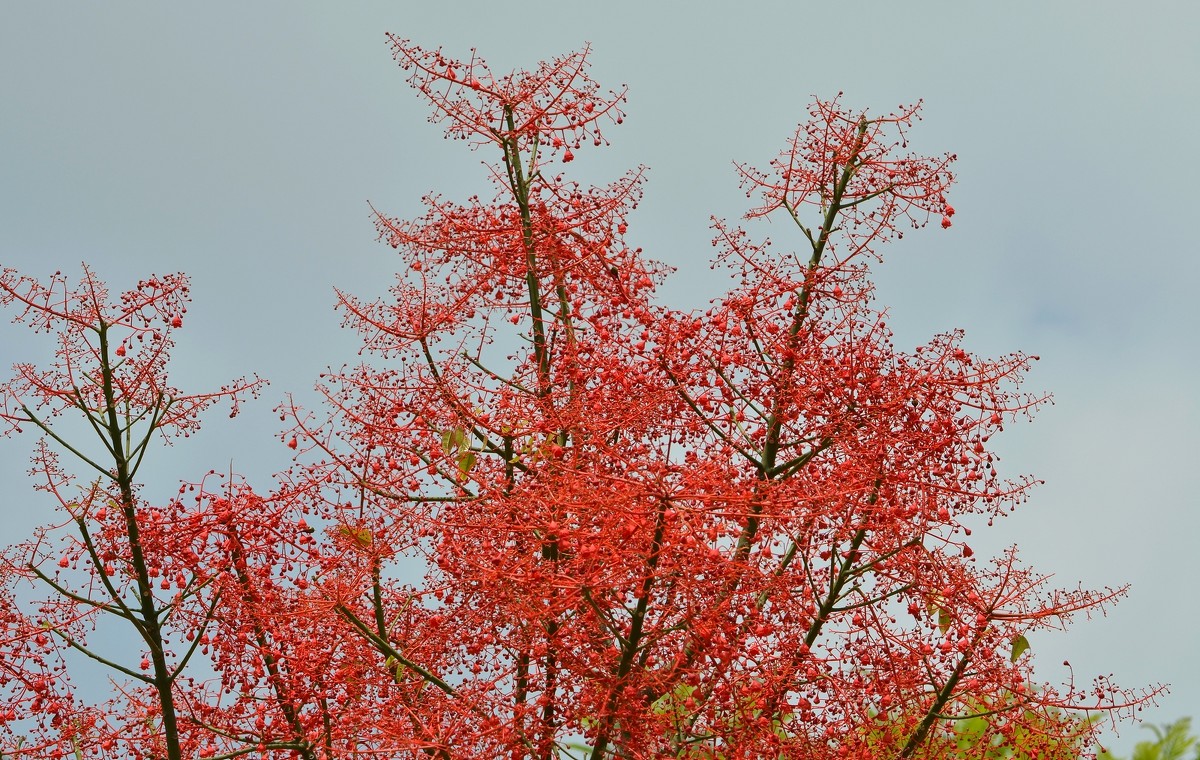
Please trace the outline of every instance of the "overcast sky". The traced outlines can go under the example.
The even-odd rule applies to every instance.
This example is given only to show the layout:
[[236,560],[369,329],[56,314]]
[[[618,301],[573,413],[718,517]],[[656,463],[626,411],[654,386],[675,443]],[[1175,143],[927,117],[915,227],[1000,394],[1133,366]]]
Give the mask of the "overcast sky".
[[[723,285],[709,269],[709,214],[735,218],[746,209],[730,161],[763,164],[780,149],[814,94],[882,112],[924,97],[926,119],[912,132],[916,149],[959,154],[952,230],[928,229],[886,249],[875,276],[900,348],[911,348],[939,330],[966,328],[968,347],[986,355],[1020,349],[1041,356],[1030,382],[1057,397],[1033,424],[1012,426],[994,440],[1008,473],[1032,472],[1048,481],[1019,514],[980,534],[978,549],[1019,543],[1024,559],[1065,585],[1133,585],[1131,597],[1102,618],[1031,638],[1041,678],[1060,681],[1068,658],[1080,677],[1111,673],[1126,686],[1169,681],[1173,691],[1145,716],[1158,722],[1200,713],[1197,457],[1199,346],[1194,291],[1200,275],[1195,239],[1200,109],[1200,5],[1192,2],[657,2],[300,3],[6,3],[0,11],[0,264],[40,277],[87,262],[118,292],[150,272],[189,272],[195,301],[175,354],[174,383],[198,391],[251,371],[272,379],[266,398],[232,423],[217,413],[203,435],[157,455],[146,496],[165,499],[179,479],[232,465],[262,489],[288,461],[271,408],[288,391],[304,399],[324,366],[355,360],[356,343],[332,311],[333,285],[363,296],[380,294],[400,262],[391,248],[375,242],[366,202],[396,216],[410,216],[430,189],[458,200],[488,189],[476,154],[443,139],[388,54],[386,31],[462,56],[473,46],[500,72],[593,43],[593,77],[613,88],[629,84],[628,120],[609,132],[612,149],[581,151],[573,171],[602,182],[641,162],[651,167],[646,199],[631,221],[630,238],[679,270],[661,296],[675,307],[702,307]],[[0,441],[0,541],[16,541],[50,516],[23,473],[32,437]],[[0,327],[0,363],[44,358],[44,342],[4,322]],[[1147,733],[1130,728],[1113,745],[1124,753]]]

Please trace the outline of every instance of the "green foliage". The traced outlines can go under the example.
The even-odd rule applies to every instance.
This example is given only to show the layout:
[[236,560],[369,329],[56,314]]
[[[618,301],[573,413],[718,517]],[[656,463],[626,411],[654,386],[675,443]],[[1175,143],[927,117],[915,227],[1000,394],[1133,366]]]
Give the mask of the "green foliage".
[[1083,749],[1080,736],[1056,736],[1043,732],[1039,722],[1044,722],[1057,725],[1059,731],[1074,724],[1081,729],[1095,721],[1096,717],[1089,718],[1079,717],[1060,711],[1055,711],[1052,719],[1040,718],[1028,710],[1024,715],[1024,723],[1016,725],[1009,736],[1003,736],[994,732],[988,717],[977,716],[953,722],[952,730],[961,756],[979,757],[988,760],[1032,760],[1036,758],[1076,756]]
[[[1147,725],[1143,726],[1155,734],[1155,740],[1139,742],[1135,747],[1132,760],[1200,760],[1200,738],[1190,734],[1190,718],[1182,718],[1172,723],[1161,726]],[[1121,760],[1106,751],[1099,755],[1100,760]]]
[[1030,648],[1030,643],[1024,635],[1017,635],[1012,641],[1012,652],[1010,656],[1010,661],[1014,663],[1019,659],[1022,654]]
[[[1049,707],[1034,708],[980,701],[959,703],[955,712],[962,717],[938,720],[925,741],[911,756],[915,760],[929,760],[947,758],[971,758],[977,760],[1077,760],[1087,748],[1092,725],[1100,718]],[[907,743],[919,717],[894,711],[885,715],[877,715],[873,730],[864,737],[860,747],[865,750],[864,757],[895,757]]]

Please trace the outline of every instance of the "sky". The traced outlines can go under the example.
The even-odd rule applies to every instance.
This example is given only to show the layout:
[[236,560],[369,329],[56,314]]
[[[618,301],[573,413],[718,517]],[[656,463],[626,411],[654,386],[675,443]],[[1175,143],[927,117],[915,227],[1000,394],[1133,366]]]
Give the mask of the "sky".
[[[725,285],[710,269],[710,215],[735,219],[747,209],[731,161],[762,165],[778,152],[815,95],[879,114],[923,98],[925,119],[911,132],[916,150],[957,153],[954,227],[911,235],[887,248],[873,274],[901,350],[957,326],[967,330],[966,347],[986,356],[1021,350],[1040,356],[1029,386],[1053,392],[1056,404],[993,439],[1006,473],[1034,473],[1047,482],[1016,515],[977,535],[977,552],[1019,544],[1024,559],[1065,586],[1132,586],[1130,596],[1105,616],[1031,638],[1040,678],[1061,682],[1066,658],[1080,677],[1111,673],[1124,686],[1169,682],[1172,691],[1143,715],[1156,723],[1200,713],[1200,595],[1195,590],[1200,511],[1195,487],[1200,357],[1193,289],[1200,272],[1191,223],[1198,198],[1200,95],[1200,5],[1182,0],[970,3],[940,2],[607,2],[601,3],[218,2],[186,4],[5,4],[0,12],[0,265],[40,277],[89,265],[118,292],[152,272],[188,272],[194,301],[174,355],[174,384],[198,391],[255,371],[273,382],[264,397],[232,422],[215,413],[201,435],[155,453],[145,495],[164,498],[209,468],[238,470],[260,489],[290,461],[272,407],[288,393],[312,404],[312,385],[325,366],[357,361],[355,341],[332,310],[334,286],[365,297],[381,295],[402,261],[375,238],[367,203],[399,218],[414,215],[427,191],[457,199],[488,190],[479,155],[443,138],[390,56],[386,31],[462,57],[474,46],[499,73],[592,44],[592,76],[608,87],[630,86],[626,123],[609,131],[612,148],[582,151],[572,168],[581,179],[602,183],[641,163],[651,167],[645,200],[630,221],[629,238],[678,270],[661,292],[664,303],[702,309]],[[0,542],[15,542],[52,516],[25,474],[32,436],[0,440]],[[0,363],[46,359],[45,339],[0,321]],[[1111,745],[1123,754],[1149,733],[1127,726]],[[782,226],[771,231],[778,247],[788,242]]]

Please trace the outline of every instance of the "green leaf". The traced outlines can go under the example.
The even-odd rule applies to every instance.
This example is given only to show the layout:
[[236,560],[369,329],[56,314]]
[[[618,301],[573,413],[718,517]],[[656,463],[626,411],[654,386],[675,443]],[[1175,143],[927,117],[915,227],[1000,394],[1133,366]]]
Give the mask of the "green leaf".
[[673,691],[665,693],[650,706],[653,712],[660,715],[666,714],[678,717],[685,715],[683,704],[695,692],[696,688],[686,683],[679,683]]
[[1030,644],[1024,635],[1017,635],[1012,641],[1012,652],[1010,656],[1010,662],[1014,663],[1019,659],[1022,654],[1030,648]]
[[372,536],[370,530],[364,527],[354,527],[346,525],[339,525],[338,532],[342,535],[352,540],[359,546],[364,549],[370,548],[373,542]]
[[467,451],[459,457],[458,466],[460,476],[465,477],[473,467],[477,460],[477,456],[475,452],[471,451]]
[[407,670],[405,665],[389,655],[385,660],[385,667],[393,672],[394,679],[397,684],[401,684],[404,682]]
[[459,428],[447,429],[441,433],[441,447],[443,451],[447,456],[451,456],[462,451],[467,448],[467,432],[463,429]]
[[952,622],[950,611],[943,604],[944,598],[939,595],[935,594],[933,598],[927,602],[927,611],[931,616],[936,613],[938,626],[943,635],[946,634]]

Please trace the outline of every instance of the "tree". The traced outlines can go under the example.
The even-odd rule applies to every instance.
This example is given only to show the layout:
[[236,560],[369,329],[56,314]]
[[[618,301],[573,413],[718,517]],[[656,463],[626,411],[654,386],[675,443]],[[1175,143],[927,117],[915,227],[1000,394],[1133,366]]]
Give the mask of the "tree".
[[[872,298],[868,267],[879,245],[933,218],[951,227],[951,156],[903,154],[918,106],[880,117],[820,99],[765,171],[738,164],[744,188],[759,201],[747,217],[790,220],[802,252],[776,252],[741,227],[714,220],[716,265],[730,271],[734,287],[702,314],[675,310],[652,300],[668,269],[627,242],[629,215],[641,198],[641,168],[598,188],[566,180],[565,165],[623,121],[624,92],[606,92],[588,76],[588,49],[499,77],[474,53],[466,62],[390,37],[394,55],[449,136],[484,151],[495,197],[457,203],[430,195],[418,220],[374,214],[379,234],[404,260],[389,299],[367,302],[339,292],[339,309],[375,360],[322,376],[327,414],[283,404],[297,463],[266,497],[214,474],[193,484],[195,505],[144,506],[121,466],[167,424],[176,391],[104,396],[121,372],[161,388],[165,327],[179,320],[156,294],[128,297],[157,311],[145,320],[115,320],[97,307],[64,322],[38,285],[6,273],[0,293],[64,337],[55,381],[30,384],[31,368],[6,386],[4,419],[53,433],[27,397],[83,413],[111,443],[146,427],[135,448],[110,446],[115,465],[90,464],[117,491],[89,490],[86,502],[60,496],[75,535],[62,558],[92,585],[80,594],[49,570],[45,536],[10,553],[6,578],[36,577],[51,592],[49,605],[6,619],[4,703],[17,715],[34,698],[50,718],[20,724],[36,741],[22,749],[10,728],[10,755],[114,754],[154,756],[531,758],[954,757],[961,749],[951,725],[975,715],[979,751],[1039,731],[1088,742],[1094,724],[1061,717],[1068,708],[1122,714],[1156,692],[1123,690],[1100,678],[1089,688],[1032,684],[1028,633],[1103,607],[1126,590],[1053,590],[1009,550],[987,564],[973,558],[968,523],[1001,516],[1026,498],[1033,479],[1002,480],[989,437],[1046,401],[1018,387],[1033,357],[976,358],[952,331],[909,353],[898,351]],[[53,676],[86,642],[78,627],[110,611],[133,626],[147,644],[149,674],[105,660],[136,685],[111,704],[81,712]],[[108,347],[128,333],[150,339],[150,370]],[[58,494],[66,477],[45,445],[34,463]],[[189,643],[173,655],[152,627],[166,621]],[[414,558],[426,560],[426,576],[414,584],[399,569]],[[87,272],[81,302],[103,303],[101,289]],[[242,382],[221,392],[236,397],[257,385]],[[98,523],[109,528],[105,545],[91,538]],[[159,598],[154,577],[177,589]]]
[[[29,427],[43,433],[32,459],[37,488],[53,497],[64,519],[38,532],[32,540],[10,549],[3,560],[4,655],[0,660],[0,685],[5,689],[3,715],[9,755],[43,757],[62,756],[68,751],[155,749],[173,758],[181,757],[179,715],[186,697],[176,689],[187,663],[203,640],[205,613],[216,604],[211,566],[201,560],[203,521],[182,513],[178,503],[159,509],[140,500],[135,480],[156,435],[168,441],[197,431],[199,414],[219,400],[230,399],[234,416],[243,397],[257,395],[262,380],[239,380],[212,393],[184,394],[168,384],[166,369],[174,329],[181,327],[188,297],[187,280],[181,276],[150,277],[112,303],[104,285],[85,268],[82,283],[73,291],[59,273],[46,286],[7,269],[0,273],[0,303],[18,308],[17,321],[57,337],[56,361],[47,369],[18,363],[15,378],[0,389],[0,416],[10,433]],[[72,649],[130,679],[120,701],[97,707],[78,704],[64,656]],[[87,639],[109,617],[132,628],[137,646],[115,654],[104,653]],[[17,590],[24,580],[52,593],[33,616],[20,614]],[[91,446],[63,431],[67,412],[81,418],[94,436]],[[68,452],[92,480],[85,482],[61,465],[55,448]],[[15,736],[16,725],[46,737],[30,744]],[[177,657],[171,650],[172,642],[184,649]],[[82,568],[82,578],[68,571]]]

